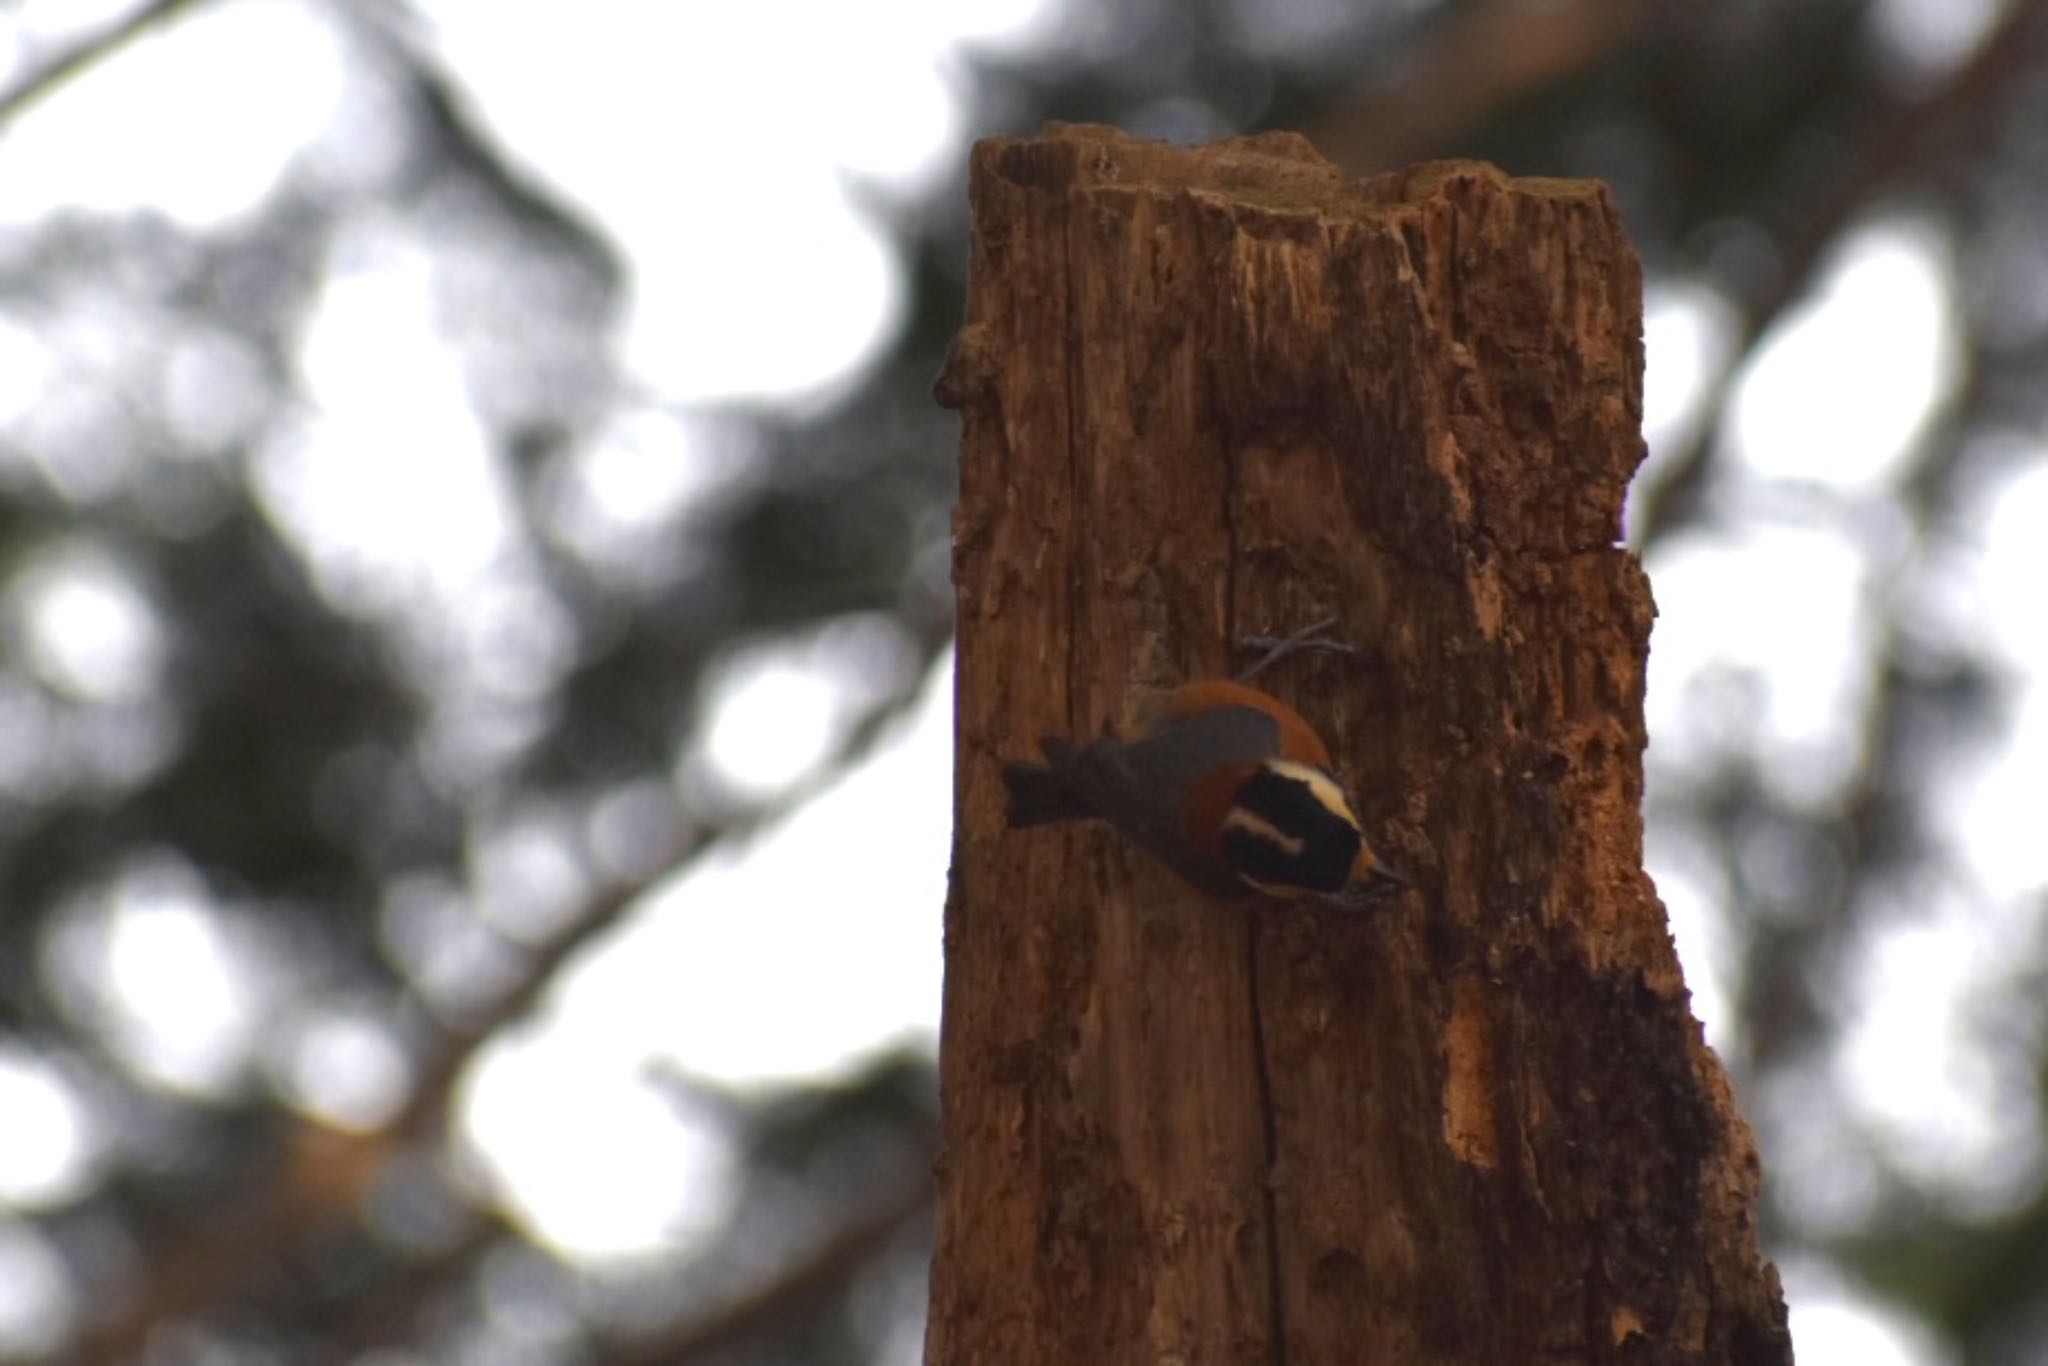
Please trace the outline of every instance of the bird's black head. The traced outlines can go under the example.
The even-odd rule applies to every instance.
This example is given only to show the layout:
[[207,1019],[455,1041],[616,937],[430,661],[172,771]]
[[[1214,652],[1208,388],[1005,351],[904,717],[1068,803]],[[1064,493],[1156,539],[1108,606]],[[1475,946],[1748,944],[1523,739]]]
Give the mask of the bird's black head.
[[1330,774],[1316,766],[1271,759],[1254,770],[1237,789],[1220,831],[1220,852],[1233,871],[1255,889],[1275,896],[1329,895],[1343,890],[1351,880],[1365,842],[1360,827],[1342,788]]

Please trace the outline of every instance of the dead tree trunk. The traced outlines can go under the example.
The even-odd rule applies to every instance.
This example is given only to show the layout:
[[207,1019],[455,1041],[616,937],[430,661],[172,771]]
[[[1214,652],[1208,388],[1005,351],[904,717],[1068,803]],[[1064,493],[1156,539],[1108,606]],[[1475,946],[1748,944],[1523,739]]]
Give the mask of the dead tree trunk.
[[[1661,907],[1641,867],[1642,690],[1652,603],[1639,563],[1616,544],[1625,486],[1641,455],[1640,271],[1604,189],[1451,163],[1349,185],[1297,138],[1278,136],[1191,149],[1145,144],[1101,128],[1065,128],[975,150],[970,313],[939,390],[965,417],[956,541],[959,635],[955,866],[946,923],[941,1200],[926,1359],[931,1366],[1264,1363],[1786,1362],[1791,1354],[1777,1277],[1758,1252],[1756,1151],[1688,1006]],[[1283,632],[1329,614],[1360,654],[1289,661],[1264,680],[1324,729],[1379,847],[1419,884],[1394,907],[1364,912],[1208,904],[1100,827],[1007,833],[998,767],[1048,734],[1093,735],[1149,687],[1230,671],[1233,635]]]

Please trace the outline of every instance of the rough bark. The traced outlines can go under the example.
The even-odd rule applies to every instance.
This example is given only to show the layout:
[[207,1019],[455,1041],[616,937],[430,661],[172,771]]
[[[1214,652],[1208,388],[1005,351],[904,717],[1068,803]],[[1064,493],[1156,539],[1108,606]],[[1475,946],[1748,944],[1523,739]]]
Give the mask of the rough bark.
[[[1640,272],[1605,190],[1455,163],[1349,184],[1297,137],[1273,136],[1189,150],[1087,127],[977,147],[970,313],[938,389],[965,416],[955,562],[959,616],[956,830],[941,1057],[944,1145],[927,1361],[933,1366],[1072,1363],[1781,1362],[1791,1359],[1779,1284],[1757,1247],[1755,1147],[1691,1013],[1660,905],[1641,865],[1642,692],[1652,601],[1638,562],[1617,544],[1625,487],[1641,456]],[[1092,735],[1158,686],[1230,671],[1236,634],[1283,632],[1328,614],[1360,653],[1290,660],[1263,680],[1322,726],[1381,850],[1419,884],[1395,906],[1368,912],[1207,903],[1099,827],[1006,832],[999,761],[1032,755],[1042,734]]]

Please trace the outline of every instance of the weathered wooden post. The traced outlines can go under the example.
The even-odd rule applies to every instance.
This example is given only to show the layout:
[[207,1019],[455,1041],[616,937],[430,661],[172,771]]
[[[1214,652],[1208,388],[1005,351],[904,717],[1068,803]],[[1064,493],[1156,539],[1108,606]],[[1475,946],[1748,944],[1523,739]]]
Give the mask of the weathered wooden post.
[[[1195,1363],[1789,1362],[1778,1279],[1757,1248],[1757,1154],[1691,1013],[1660,905],[1641,865],[1642,692],[1652,601],[1638,562],[1617,544],[1625,487],[1641,456],[1641,279],[1611,202],[1593,183],[1519,180],[1462,162],[1354,184],[1287,135],[1181,149],[1081,126],[976,148],[970,313],[939,391],[965,418],[956,553],[959,611],[957,830],[942,1049],[944,1153],[927,1359],[931,1366]],[[998,766],[1049,733],[1091,734],[1146,688],[1230,670],[1234,635],[1288,630],[1328,614],[1360,653],[1288,663],[1269,680],[1328,736],[1376,841],[1419,885],[1395,905],[1367,912],[1206,903],[1105,831],[1006,833]]]

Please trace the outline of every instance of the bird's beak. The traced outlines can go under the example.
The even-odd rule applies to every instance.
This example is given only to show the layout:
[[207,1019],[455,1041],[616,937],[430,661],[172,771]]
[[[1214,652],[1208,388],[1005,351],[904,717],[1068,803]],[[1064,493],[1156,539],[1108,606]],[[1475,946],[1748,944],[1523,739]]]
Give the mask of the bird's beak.
[[1409,879],[1385,863],[1376,863],[1364,878],[1360,889],[1367,899],[1377,900],[1391,897],[1413,885]]

